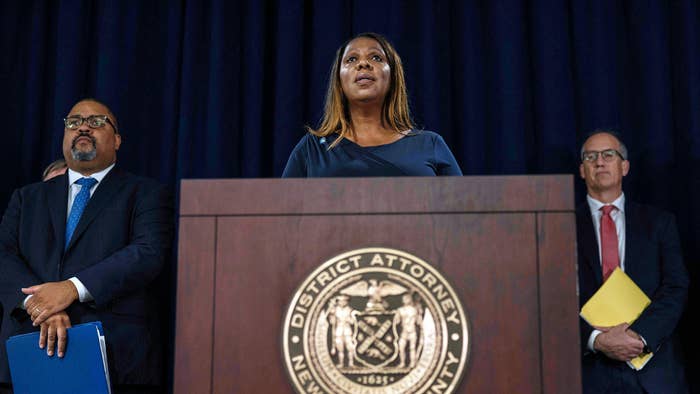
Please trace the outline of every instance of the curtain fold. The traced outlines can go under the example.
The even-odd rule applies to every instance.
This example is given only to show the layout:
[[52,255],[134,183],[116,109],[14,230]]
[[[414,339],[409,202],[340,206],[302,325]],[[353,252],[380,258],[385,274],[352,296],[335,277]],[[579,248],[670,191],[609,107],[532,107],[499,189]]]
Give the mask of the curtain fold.
[[[578,175],[578,150],[584,136],[595,128],[610,127],[620,131],[630,150],[631,171],[624,184],[628,198],[665,207],[676,214],[692,279],[698,280],[700,221],[700,74],[700,7],[695,0],[567,0],[495,1],[399,0],[245,0],[75,1],[11,0],[0,3],[0,105],[6,149],[1,162],[8,175],[0,188],[0,204],[5,207],[13,189],[38,180],[45,165],[61,156],[62,120],[72,104],[82,97],[94,97],[107,103],[119,118],[123,144],[118,156],[120,165],[135,173],[154,177],[176,189],[182,178],[280,177],[288,156],[308,125],[316,126],[322,114],[329,70],[337,47],[354,34],[371,30],[386,35],[403,59],[413,115],[420,126],[443,135],[466,175],[576,173],[577,201],[582,201],[584,190]],[[697,306],[697,290],[693,284],[690,306]],[[690,348],[700,350],[696,340]]]

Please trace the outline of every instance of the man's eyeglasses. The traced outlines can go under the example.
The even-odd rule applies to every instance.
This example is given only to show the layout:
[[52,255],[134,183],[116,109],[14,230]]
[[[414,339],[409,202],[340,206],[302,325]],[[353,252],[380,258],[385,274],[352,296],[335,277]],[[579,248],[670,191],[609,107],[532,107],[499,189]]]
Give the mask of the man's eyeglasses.
[[82,117],[78,115],[75,115],[64,118],[64,123],[66,128],[71,130],[75,130],[79,128],[83,123],[87,123],[88,126],[92,128],[99,128],[103,127],[107,123],[111,124],[116,133],[116,128],[112,122],[107,115],[91,115],[87,117]]
[[614,160],[616,156],[619,156],[622,160],[626,160],[625,159],[620,152],[614,149],[609,149],[601,151],[584,151],[582,154],[582,162],[596,162],[600,154],[605,162],[610,162]]

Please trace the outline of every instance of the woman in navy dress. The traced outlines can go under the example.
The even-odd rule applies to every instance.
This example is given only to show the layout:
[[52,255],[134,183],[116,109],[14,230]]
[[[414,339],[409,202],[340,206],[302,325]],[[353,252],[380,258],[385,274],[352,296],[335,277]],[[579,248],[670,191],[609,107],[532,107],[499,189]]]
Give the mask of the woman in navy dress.
[[381,35],[374,33],[362,33],[347,42],[339,48],[331,71],[325,103],[324,117],[318,129],[307,128],[308,132],[292,151],[282,176],[288,177],[407,176],[462,175],[461,169],[441,136],[431,131],[415,130],[409,111],[407,91],[401,59],[391,44]]

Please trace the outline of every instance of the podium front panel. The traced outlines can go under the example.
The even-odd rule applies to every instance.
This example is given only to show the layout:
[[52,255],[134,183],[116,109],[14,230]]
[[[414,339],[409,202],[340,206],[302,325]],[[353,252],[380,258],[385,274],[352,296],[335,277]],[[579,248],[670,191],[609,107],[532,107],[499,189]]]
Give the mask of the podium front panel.
[[[347,251],[369,247],[382,247],[402,250],[429,262],[451,283],[463,304],[469,323],[469,359],[458,393],[539,393],[578,392],[580,384],[575,262],[575,226],[572,206],[518,211],[509,207],[500,211],[491,206],[488,211],[451,209],[434,201],[406,203],[406,212],[386,206],[390,212],[382,213],[369,201],[355,201],[356,209],[332,209],[328,212],[300,213],[239,212],[213,215],[191,215],[181,218],[175,381],[175,392],[251,393],[256,392],[293,393],[282,359],[281,329],[288,304],[303,279],[326,260]],[[343,195],[343,190],[357,186],[342,180],[331,180],[325,187],[333,190],[323,193]],[[441,185],[436,197],[445,200],[445,188],[463,192],[470,178],[454,178],[457,186]],[[275,186],[268,191],[291,181],[291,189],[300,190],[304,180],[258,180]],[[439,212],[419,211],[421,204],[426,207],[440,206]],[[193,220],[202,228],[193,234],[191,228]],[[196,322],[186,327],[185,321],[196,316]],[[387,191],[372,198],[379,199],[392,193]],[[185,244],[197,241],[199,250]],[[499,185],[496,190],[509,190],[509,186]],[[188,293],[198,301],[186,301]],[[480,195],[489,196],[488,191],[480,190]],[[209,256],[200,250],[211,248]],[[566,188],[566,179],[561,179],[562,188]],[[391,188],[391,180],[386,180],[386,187]],[[226,180],[230,187],[239,185]]]

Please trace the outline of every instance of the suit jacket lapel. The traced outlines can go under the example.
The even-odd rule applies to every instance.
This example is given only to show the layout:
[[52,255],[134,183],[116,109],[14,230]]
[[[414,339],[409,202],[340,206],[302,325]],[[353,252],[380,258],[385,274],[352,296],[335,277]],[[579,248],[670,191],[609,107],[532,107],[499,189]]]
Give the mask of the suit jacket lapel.
[[634,248],[634,245],[639,245],[642,241],[638,240],[639,234],[635,229],[640,229],[637,219],[638,219],[636,205],[630,202],[626,202],[625,213],[625,256],[624,260],[625,272],[632,278],[634,278],[636,274],[635,270],[639,267],[634,263],[640,261],[640,259],[637,255],[637,249]]
[[47,202],[49,208],[51,224],[53,228],[55,240],[60,247],[63,248],[64,242],[67,213],[68,191],[68,175],[62,175],[46,182],[48,187]]
[[99,213],[111,200],[117,191],[121,188],[124,183],[124,177],[121,171],[114,167],[104,178],[90,199],[82,214],[66,251],[70,250],[77,240]]
[[595,273],[597,283],[602,285],[602,271],[595,229],[588,204],[583,204],[578,211],[580,225],[578,229],[580,233],[579,241],[581,242],[581,250],[585,262],[590,265],[591,270]]

